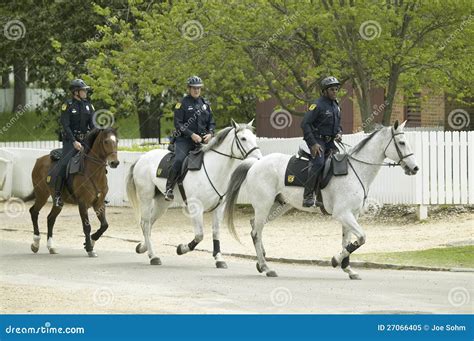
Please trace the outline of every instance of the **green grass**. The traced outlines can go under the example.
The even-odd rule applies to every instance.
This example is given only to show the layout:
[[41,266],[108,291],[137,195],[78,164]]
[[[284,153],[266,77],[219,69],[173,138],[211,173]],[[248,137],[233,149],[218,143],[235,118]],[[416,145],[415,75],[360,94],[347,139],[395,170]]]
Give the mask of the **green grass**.
[[433,267],[456,268],[474,268],[474,245],[469,245],[469,246],[437,248],[416,251],[380,253],[354,254],[352,258],[356,261],[365,261],[379,263],[384,263],[400,265],[421,266]]
[[[45,119],[34,112],[26,112],[22,114],[0,113],[0,142],[17,141],[53,140],[58,138],[56,131],[58,128],[58,123],[55,118],[50,118],[45,127],[42,128],[37,125]],[[138,119],[138,115],[132,115],[125,118],[121,118],[115,122],[115,126],[119,128],[119,138],[140,138]],[[162,119],[161,124],[162,137],[167,137],[166,131],[172,130],[173,122]]]

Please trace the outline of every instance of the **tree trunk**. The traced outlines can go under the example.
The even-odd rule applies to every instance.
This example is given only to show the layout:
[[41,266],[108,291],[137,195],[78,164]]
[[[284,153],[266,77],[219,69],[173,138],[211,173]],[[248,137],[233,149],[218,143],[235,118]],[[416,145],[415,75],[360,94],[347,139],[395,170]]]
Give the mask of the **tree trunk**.
[[27,87],[26,80],[26,68],[24,64],[16,60],[13,67],[14,77],[14,91],[13,112],[21,110],[25,107],[26,103],[26,91]]
[[160,137],[160,129],[159,114],[150,112],[147,106],[142,106],[138,111],[140,135],[141,138],[155,138]]
[[9,69],[6,69],[2,71],[1,76],[2,77],[1,88],[4,89],[10,88],[10,83],[9,79],[10,71]]
[[390,125],[391,121],[391,115],[396,92],[397,90],[397,85],[400,73],[400,68],[399,64],[393,64],[390,71],[390,75],[386,98],[385,103],[385,107],[384,107],[382,124],[386,126]]
[[361,116],[361,127],[365,132],[369,132],[373,129],[374,123],[375,118],[372,111],[370,92],[370,85],[369,81],[364,79],[362,80],[353,79],[354,89],[359,107]]

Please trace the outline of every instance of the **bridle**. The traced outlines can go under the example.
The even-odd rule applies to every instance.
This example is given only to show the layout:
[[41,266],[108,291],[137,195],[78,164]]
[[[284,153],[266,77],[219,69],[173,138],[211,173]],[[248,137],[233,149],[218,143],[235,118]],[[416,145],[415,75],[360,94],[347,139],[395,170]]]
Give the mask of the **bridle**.
[[[237,130],[238,129],[234,128],[234,138],[231,147],[231,154],[229,154],[223,153],[214,149],[209,149],[212,151],[218,154],[234,159],[244,160],[254,151],[258,149],[261,149],[257,146],[256,146],[252,148],[248,151],[247,152],[239,139],[237,135]],[[242,156],[243,157],[237,157],[233,155],[234,145],[236,145],[238,149]]]
[[392,136],[391,138],[384,149],[384,156],[387,157],[386,152],[392,140],[400,160],[396,163],[390,162],[377,163],[373,163],[358,159],[353,156],[353,153],[349,154],[347,154],[349,158],[353,160],[364,164],[378,166],[384,166],[393,167],[400,166],[402,161],[406,158],[410,157],[411,156],[415,154],[411,153],[410,153],[406,155],[403,155],[398,145],[395,140],[395,136],[400,135],[404,135],[404,132],[400,132],[396,133],[392,126],[391,130]]

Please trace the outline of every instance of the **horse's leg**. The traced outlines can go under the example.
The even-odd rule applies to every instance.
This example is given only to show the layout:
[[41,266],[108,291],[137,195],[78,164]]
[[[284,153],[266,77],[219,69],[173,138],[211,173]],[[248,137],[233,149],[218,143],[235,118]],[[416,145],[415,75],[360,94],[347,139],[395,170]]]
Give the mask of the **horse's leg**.
[[268,277],[278,277],[277,273],[273,270],[270,269],[266,262],[265,255],[262,238],[263,227],[267,221],[269,213],[271,210],[271,206],[267,208],[263,208],[255,209],[255,218],[250,221],[252,228],[251,236],[254,244],[257,256],[257,269],[260,273],[265,272]]
[[151,232],[152,226],[155,220],[157,215],[156,208],[156,199],[152,199],[147,201],[141,199],[141,218],[140,223],[145,241],[146,250],[147,250],[151,265],[162,265],[160,258],[155,254],[151,237]]
[[[343,231],[342,250],[339,254],[334,256],[331,261],[334,268],[340,265],[345,272],[349,274],[350,279],[360,279],[358,273],[351,269],[349,262],[349,257],[351,253],[352,253],[365,243],[366,237],[365,233],[360,226],[357,221],[353,214],[349,212],[339,216],[336,218],[343,224]],[[350,242],[352,233],[356,236],[357,240],[352,243]]]
[[62,209],[62,207],[53,206],[50,212],[47,217],[47,247],[49,251],[50,254],[57,254],[57,251],[54,246],[53,239],[53,230],[56,219]]
[[90,257],[97,257],[97,253],[93,250],[90,233],[91,235],[91,228],[88,216],[88,209],[86,205],[82,203],[79,203],[79,211],[82,222],[84,235],[85,237],[85,244],[84,242],[85,249],[89,256]]
[[95,211],[96,215],[100,222],[100,227],[96,232],[91,235],[91,244],[94,249],[95,243],[103,234],[108,228],[108,223],[106,219],[105,209],[105,203],[103,202],[101,203],[96,203],[93,207]]
[[220,232],[219,228],[223,218],[224,211],[225,205],[221,205],[213,212],[213,221],[212,225],[213,235],[213,256],[216,262],[216,267],[226,269],[227,265],[222,256],[220,248]]
[[197,205],[193,210],[192,219],[194,226],[195,236],[193,240],[187,244],[179,244],[177,248],[177,254],[182,255],[190,251],[193,251],[198,244],[203,240],[203,209],[201,205]]
[[32,252],[37,253],[39,249],[40,243],[40,239],[41,239],[39,230],[38,219],[39,213],[41,209],[45,204],[47,201],[47,196],[45,195],[38,196],[33,205],[29,210],[31,218],[33,225],[33,233],[34,231],[33,239],[33,243],[31,244],[31,248]]

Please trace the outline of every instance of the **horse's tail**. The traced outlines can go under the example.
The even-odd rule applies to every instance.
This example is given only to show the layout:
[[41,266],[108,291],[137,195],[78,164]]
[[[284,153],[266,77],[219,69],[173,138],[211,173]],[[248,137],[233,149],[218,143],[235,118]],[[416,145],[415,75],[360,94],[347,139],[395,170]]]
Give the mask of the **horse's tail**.
[[128,175],[127,174],[126,189],[127,195],[133,209],[136,217],[139,222],[140,220],[140,205],[137,194],[136,187],[133,175],[134,168],[136,164],[136,161],[130,168]]
[[35,192],[34,191],[25,197],[20,198],[23,202],[27,202],[32,200],[36,198]]
[[257,160],[255,159],[250,159],[245,161],[235,169],[231,176],[226,195],[225,211],[225,215],[227,219],[227,225],[229,230],[231,234],[236,240],[240,242],[240,240],[238,236],[235,228],[233,219],[234,209],[240,190],[242,184],[245,180],[247,176],[248,172],[252,166]]

